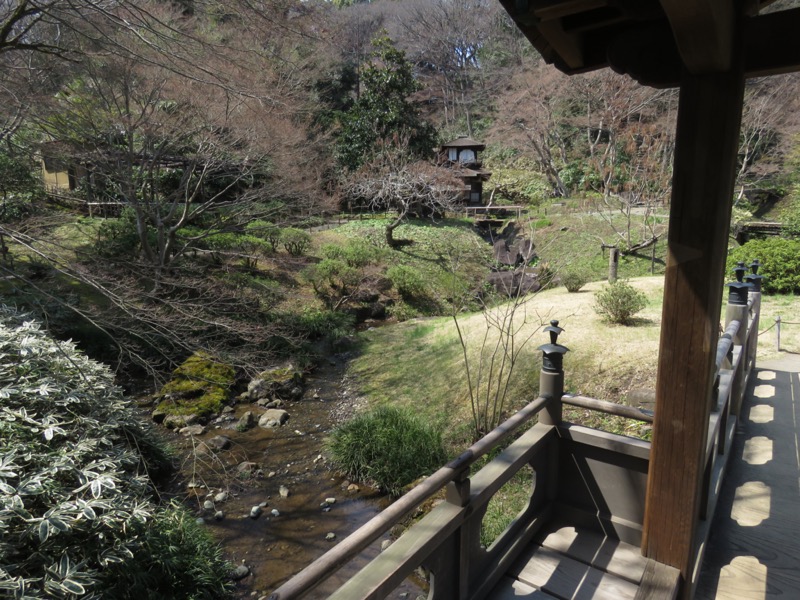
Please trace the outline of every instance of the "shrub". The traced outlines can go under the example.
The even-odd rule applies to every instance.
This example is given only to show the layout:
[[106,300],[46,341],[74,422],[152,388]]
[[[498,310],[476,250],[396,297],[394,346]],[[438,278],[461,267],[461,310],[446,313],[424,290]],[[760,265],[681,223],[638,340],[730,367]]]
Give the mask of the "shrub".
[[647,303],[646,296],[626,282],[620,280],[605,286],[595,294],[595,303],[594,308],[597,313],[610,322],[625,325],[630,324],[632,316],[646,307]]
[[387,312],[388,316],[395,319],[399,322],[406,321],[418,317],[420,313],[419,309],[416,308],[401,300],[388,307]]
[[223,257],[222,253],[232,253],[237,255],[243,259],[245,267],[252,268],[256,268],[259,254],[268,254],[271,249],[269,242],[252,235],[244,235],[230,232],[211,234],[203,240],[206,247],[214,252],[214,260],[219,263],[223,262]]
[[446,460],[440,432],[409,411],[393,407],[381,407],[373,411],[363,414],[336,428],[327,443],[335,465],[348,477],[362,481],[374,483],[383,490],[393,495],[400,495],[405,487],[420,477],[441,467]]
[[[180,509],[159,507],[153,501],[153,488],[148,477],[169,462],[164,446],[153,430],[142,422],[114,382],[111,371],[84,356],[69,342],[54,343],[37,325],[5,307],[0,307],[0,403],[0,532],[0,594],[4,597],[49,598],[99,597],[108,598],[156,597],[168,589],[172,599],[223,597],[227,570],[217,548]],[[148,574],[137,588],[116,582],[140,580],[137,573]]]
[[307,309],[295,317],[293,325],[301,334],[310,338],[315,339],[326,337],[331,338],[339,338],[352,333],[355,319],[352,315],[342,312],[327,310],[311,309]]
[[392,283],[402,297],[406,300],[411,300],[426,295],[426,286],[423,278],[419,271],[411,267],[404,265],[395,265],[387,270],[386,276]]
[[303,278],[312,285],[318,297],[330,308],[337,306],[359,285],[362,277],[361,271],[349,266],[341,260],[326,258],[315,265],[311,265],[302,271]]
[[293,256],[302,256],[310,248],[312,239],[308,232],[294,228],[286,228],[281,231],[280,240],[283,246],[288,253]]
[[785,239],[778,237],[768,237],[768,238],[749,241],[742,246],[732,251],[728,259],[726,276],[731,277],[732,270],[738,261],[744,261],[747,265],[754,259],[758,259],[762,265],[758,272],[764,276],[762,283],[762,290],[768,294],[784,293],[789,294],[795,294],[800,293],[800,240]]
[[589,282],[589,277],[585,272],[576,270],[570,270],[561,274],[561,281],[569,293],[576,293]]
[[278,246],[281,241],[281,229],[276,225],[267,221],[257,220],[251,222],[246,225],[245,230],[249,234],[267,241],[270,245],[273,252],[276,252]]
[[344,261],[348,266],[356,268],[361,268],[370,264],[375,261],[379,252],[374,246],[363,240],[351,240],[345,245],[327,244],[322,247],[322,255],[327,258],[331,259]]
[[135,256],[139,249],[140,241],[137,231],[136,218],[134,210],[125,208],[119,218],[110,218],[103,221],[98,229],[95,245],[95,251],[101,256],[109,258],[125,258]]

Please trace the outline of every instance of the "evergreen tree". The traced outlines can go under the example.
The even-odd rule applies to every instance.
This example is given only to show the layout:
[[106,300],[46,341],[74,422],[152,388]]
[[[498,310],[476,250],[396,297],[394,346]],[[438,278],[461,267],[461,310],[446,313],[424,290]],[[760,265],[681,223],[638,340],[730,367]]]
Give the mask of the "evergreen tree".
[[371,64],[365,68],[361,76],[362,91],[352,108],[342,116],[340,132],[337,141],[336,154],[339,165],[347,170],[355,170],[373,156],[378,142],[382,140],[407,139],[408,148],[412,156],[422,158],[431,154],[437,142],[436,129],[422,117],[414,104],[409,101],[409,96],[421,88],[414,77],[411,63],[407,60],[404,52],[396,48],[388,37],[384,36],[374,40]]

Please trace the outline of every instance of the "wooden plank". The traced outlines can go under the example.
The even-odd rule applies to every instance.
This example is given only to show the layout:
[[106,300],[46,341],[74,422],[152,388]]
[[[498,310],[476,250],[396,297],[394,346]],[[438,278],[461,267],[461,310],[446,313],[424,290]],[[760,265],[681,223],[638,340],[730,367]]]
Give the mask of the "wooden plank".
[[733,38],[736,4],[727,0],[660,0],[671,26],[683,62],[691,73],[698,74],[730,70],[733,47]]
[[612,574],[637,584],[641,582],[648,560],[641,555],[640,548],[608,537],[592,531],[568,526],[563,526],[549,533],[541,541],[542,546],[559,552],[583,563]]
[[557,600],[552,596],[537,588],[510,577],[505,577],[485,600],[516,600],[520,598],[526,598],[532,600]]
[[448,503],[441,503],[426,516],[412,527],[386,550],[374,559],[358,573],[328,598],[332,600],[344,600],[376,598],[383,598],[399,585],[409,575],[440,545],[463,523],[465,509]]
[[558,436],[582,444],[610,451],[624,456],[628,456],[644,460],[649,460],[652,443],[642,440],[570,423],[564,423],[558,427]]
[[650,558],[680,569],[685,581],[691,580],[695,552],[694,539],[699,512],[700,488],[705,466],[703,458],[706,447],[722,294],[722,287],[741,118],[744,82],[741,66],[737,60],[737,68],[726,74],[697,76],[685,74],[681,86],[673,180],[668,249],[656,394],[656,405],[644,525],[643,552]]
[[508,573],[528,585],[541,589],[558,598],[577,600],[633,600],[637,592],[637,585],[569,558],[551,549],[534,546],[519,558],[520,559]]
[[680,572],[676,569],[663,564],[650,560],[648,562],[635,600],[675,600],[678,592],[680,579]]
[[[722,487],[714,523],[714,531],[707,544],[706,556],[697,588],[696,599],[701,600],[762,600],[768,597],[796,598],[800,589],[800,521],[797,517],[797,508],[800,501],[800,443],[797,436],[797,416],[800,412],[800,380],[797,373],[789,370],[800,371],[800,358],[793,356],[794,366],[776,365],[782,369],[768,370],[764,364],[755,373],[756,382],[751,383],[745,402],[744,416],[730,454],[732,458]],[[771,441],[768,460],[746,460],[747,443],[755,440]],[[774,406],[775,414],[769,422],[749,419],[751,406]],[[771,385],[774,391],[769,394],[758,388]]]
[[[548,520],[553,512],[549,504],[543,514],[532,519],[530,523],[518,531],[511,542],[501,549],[493,548],[486,552],[486,562],[472,562],[471,567],[481,575],[474,577],[471,581],[473,598],[482,598],[487,592],[495,587],[499,578],[497,573],[505,573]],[[474,580],[479,578],[479,582]]]
[[[555,440],[555,429],[551,426],[537,423],[534,427],[522,435],[499,455],[471,477],[470,504],[474,507],[479,507],[489,502],[494,494],[506,483],[539,452],[543,451],[548,443]],[[533,483],[530,488],[533,492]]]

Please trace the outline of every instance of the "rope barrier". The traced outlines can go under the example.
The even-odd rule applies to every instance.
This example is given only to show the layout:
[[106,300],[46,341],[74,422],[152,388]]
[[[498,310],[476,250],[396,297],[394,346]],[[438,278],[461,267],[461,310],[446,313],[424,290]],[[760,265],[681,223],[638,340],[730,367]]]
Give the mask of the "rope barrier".
[[764,330],[759,332],[759,336],[760,336],[774,328],[777,324],[777,322],[776,322],[771,325],[771,326]]

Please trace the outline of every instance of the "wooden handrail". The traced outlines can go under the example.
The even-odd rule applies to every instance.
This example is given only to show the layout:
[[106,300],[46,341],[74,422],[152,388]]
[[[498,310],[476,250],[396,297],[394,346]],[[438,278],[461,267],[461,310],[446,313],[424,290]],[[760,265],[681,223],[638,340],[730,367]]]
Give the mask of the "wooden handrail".
[[616,416],[652,423],[654,419],[654,412],[606,401],[578,395],[565,394],[561,399],[564,404],[596,411]]
[[545,407],[550,400],[540,396],[471,446],[464,452],[418,485],[318,559],[313,562],[277,589],[269,596],[269,600],[285,600],[298,597],[312,590],[396,524],[408,515],[421,504],[459,476],[481,457],[488,453]]
[[720,370],[725,359],[733,346],[733,339],[738,332],[741,325],[741,321],[735,320],[728,325],[719,340],[717,350],[715,363],[717,371]]

